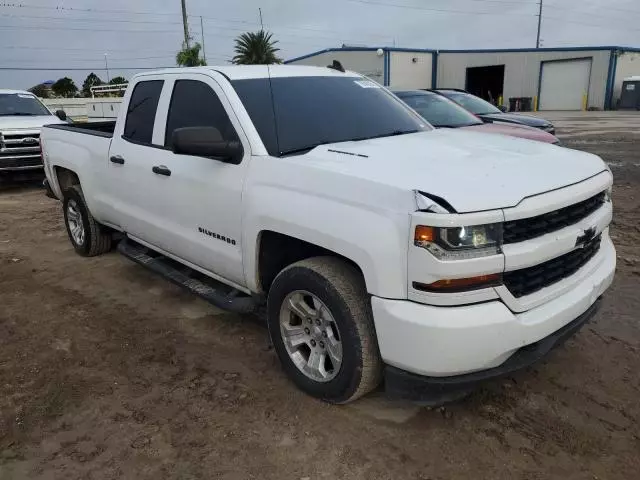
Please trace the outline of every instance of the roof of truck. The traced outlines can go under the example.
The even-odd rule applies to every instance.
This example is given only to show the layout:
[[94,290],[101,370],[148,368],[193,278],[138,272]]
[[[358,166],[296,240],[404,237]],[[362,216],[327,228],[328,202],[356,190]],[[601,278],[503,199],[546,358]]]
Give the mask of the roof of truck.
[[225,65],[221,66],[192,67],[188,68],[176,68],[147,72],[136,75],[136,77],[141,76],[163,74],[174,74],[216,71],[226,76],[231,80],[258,78],[268,78],[306,76],[350,76],[355,77],[360,75],[351,71],[342,72],[326,67],[303,66],[297,65]]
[[4,89],[0,89],[0,94],[24,94],[33,96],[34,95],[30,92],[22,90]]

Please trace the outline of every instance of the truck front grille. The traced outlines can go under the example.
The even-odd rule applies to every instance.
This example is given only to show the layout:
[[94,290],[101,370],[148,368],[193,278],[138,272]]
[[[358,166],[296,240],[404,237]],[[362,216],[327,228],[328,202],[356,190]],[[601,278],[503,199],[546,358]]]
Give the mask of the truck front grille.
[[605,200],[605,192],[602,192],[581,202],[550,212],[537,216],[528,218],[505,222],[503,226],[503,240],[505,244],[516,243],[532,239],[555,231],[576,223],[590,215],[601,207]]
[[42,164],[40,149],[40,133],[35,133],[0,132],[0,169],[7,168],[34,167]]
[[601,235],[600,235],[581,247],[566,254],[543,263],[532,267],[506,272],[504,274],[504,283],[513,296],[517,298],[531,294],[574,274],[582,267],[588,263],[597,253],[600,247],[601,241]]

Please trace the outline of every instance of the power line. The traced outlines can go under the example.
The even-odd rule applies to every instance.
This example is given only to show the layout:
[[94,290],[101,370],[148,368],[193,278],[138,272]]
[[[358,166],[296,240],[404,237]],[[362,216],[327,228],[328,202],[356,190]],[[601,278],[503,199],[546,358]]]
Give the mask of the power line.
[[182,22],[158,21],[130,20],[126,19],[107,19],[85,18],[56,17],[52,17],[40,15],[24,15],[10,14],[2,13],[0,16],[5,18],[26,19],[37,19],[49,21],[51,20],[68,21],[96,22],[101,23],[123,23],[169,25],[182,25]]
[[[640,15],[640,10],[621,9],[621,8],[614,7],[607,5],[603,8],[601,5],[583,1],[582,3],[587,5],[591,5],[597,8],[601,9],[605,9],[608,11],[617,11],[625,13],[630,13]],[[563,9],[561,10],[571,11],[575,13],[582,13],[575,9],[571,9],[557,5],[552,3],[547,5],[559,9]]]
[[[171,16],[175,17],[177,13],[154,12],[146,11],[114,10],[78,8],[61,6],[53,7],[16,4],[0,3],[0,7],[6,7],[50,10],[66,12],[105,13],[117,14]],[[510,12],[493,12],[467,11],[431,8],[367,0],[346,0],[347,2],[390,7],[434,12],[449,13],[471,15],[510,15],[529,16],[529,14]],[[466,0],[486,3],[516,5],[524,4],[515,0],[510,1],[488,0]],[[240,23],[258,26],[260,24],[255,22],[240,20],[230,20],[223,20],[229,22]],[[204,19],[216,19],[213,17],[203,16]],[[527,1],[526,5],[536,5]],[[188,15],[191,17],[200,17],[197,15]]]
[[172,13],[166,12],[137,11],[125,10],[106,10],[102,9],[80,8],[61,6],[52,7],[46,6],[5,3],[0,3],[0,7],[33,9],[46,10],[52,10],[64,12],[76,12],[99,13],[125,14],[134,15],[143,15],[174,16],[179,15],[179,12]]
[[[182,22],[146,21],[111,19],[79,18],[61,18],[30,15],[0,14],[0,17],[20,19],[36,19],[49,21],[54,20],[60,21],[83,22],[114,23],[150,24],[169,25],[182,25]],[[271,29],[275,34],[281,30],[296,30],[320,32],[332,32],[342,34],[344,33],[333,30],[327,30],[298,27],[287,27],[275,26]],[[323,38],[334,39],[334,37],[322,37],[283,32],[285,33],[278,33],[278,36],[292,36],[304,38]],[[239,34],[245,30],[237,27],[211,25],[212,28],[237,31]],[[360,36],[375,38],[388,38],[388,36],[377,34],[366,34]],[[224,22],[224,20],[203,16],[200,18],[217,21]]]
[[616,25],[615,27],[595,24],[591,23],[587,23],[579,21],[568,20],[564,18],[546,16],[543,18],[547,19],[559,21],[574,24],[602,28],[610,30],[621,30],[636,31],[640,31],[640,28],[623,27]]
[[[20,46],[2,46],[2,49],[21,49],[30,50],[65,51],[89,52],[93,51],[98,52],[104,52],[104,48],[95,49],[85,48],[66,48],[62,47],[60,48],[54,47]],[[150,53],[155,52],[157,53],[166,51],[166,49],[155,49],[151,50],[145,49],[140,49],[136,47],[135,50],[142,52],[148,52]],[[108,48],[109,52],[131,52],[132,48],[124,49],[116,49]]]
[[[138,57],[128,57],[120,58],[109,55],[109,60],[112,62],[135,60],[162,59],[175,58],[175,54],[169,54],[160,56]],[[104,54],[97,54],[92,58],[65,58],[65,61],[72,62],[96,61],[96,58],[100,57]],[[6,61],[17,62],[24,61],[23,59],[9,58],[2,58],[2,61]],[[56,60],[44,59],[44,61],[58,62]],[[34,59],[26,61],[30,62]]]
[[94,28],[66,27],[62,26],[58,27],[42,26],[27,26],[5,25],[0,25],[0,28],[13,29],[19,29],[52,30],[79,31],[107,32],[128,33],[179,33],[175,30],[142,30],[102,29]]
[[[443,9],[416,6],[412,5],[406,5],[367,0],[346,0],[347,2],[363,4],[398,8],[432,12],[441,13],[448,13],[470,15],[508,15],[527,16],[531,16],[534,14],[529,14],[513,12],[499,12],[467,11]],[[527,3],[527,5],[536,5],[532,3]],[[499,3],[508,3],[506,2],[496,2]],[[522,5],[521,1],[518,5]]]
[[[109,56],[110,63],[117,62],[135,60],[165,59],[175,59],[175,54],[166,54],[168,55],[143,57],[126,57],[120,58]],[[100,55],[97,55],[92,58],[65,58],[64,61],[74,63],[91,62],[95,62]],[[215,55],[209,55],[209,57],[224,60],[230,60],[231,56]],[[25,60],[10,58],[2,58],[1,61],[20,62]],[[59,63],[59,60],[52,60],[46,59],[45,62],[47,61]],[[29,62],[34,60],[26,60]]]

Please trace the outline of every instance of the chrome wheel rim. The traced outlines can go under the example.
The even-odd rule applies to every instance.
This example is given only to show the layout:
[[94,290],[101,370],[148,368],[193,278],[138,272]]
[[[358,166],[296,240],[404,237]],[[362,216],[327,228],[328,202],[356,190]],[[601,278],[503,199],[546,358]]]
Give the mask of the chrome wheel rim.
[[70,234],[74,242],[79,246],[84,245],[85,235],[84,226],[82,220],[81,214],[76,201],[72,199],[68,201],[67,208],[67,221]]
[[320,299],[311,293],[303,290],[296,290],[285,297],[280,310],[280,333],[286,350],[290,358],[299,370],[307,377],[318,382],[327,382],[333,379],[339,373],[343,357],[341,338],[339,330],[334,318],[330,311]]

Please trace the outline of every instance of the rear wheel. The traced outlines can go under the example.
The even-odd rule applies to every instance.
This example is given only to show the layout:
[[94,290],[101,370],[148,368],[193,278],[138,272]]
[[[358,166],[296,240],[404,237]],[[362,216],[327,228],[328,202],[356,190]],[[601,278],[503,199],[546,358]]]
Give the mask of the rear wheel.
[[69,238],[77,253],[83,256],[96,256],[110,251],[112,247],[112,235],[107,229],[96,221],[91,214],[86,204],[81,188],[78,186],[74,186],[64,191],[63,209],[66,228]]
[[369,298],[362,277],[355,267],[337,258],[329,257],[317,257],[298,262],[284,269],[276,278],[271,287],[268,300],[269,328],[274,346],[286,372],[299,388],[312,396],[334,403],[346,403],[354,400],[376,388],[380,381],[382,364],[378,350]]

